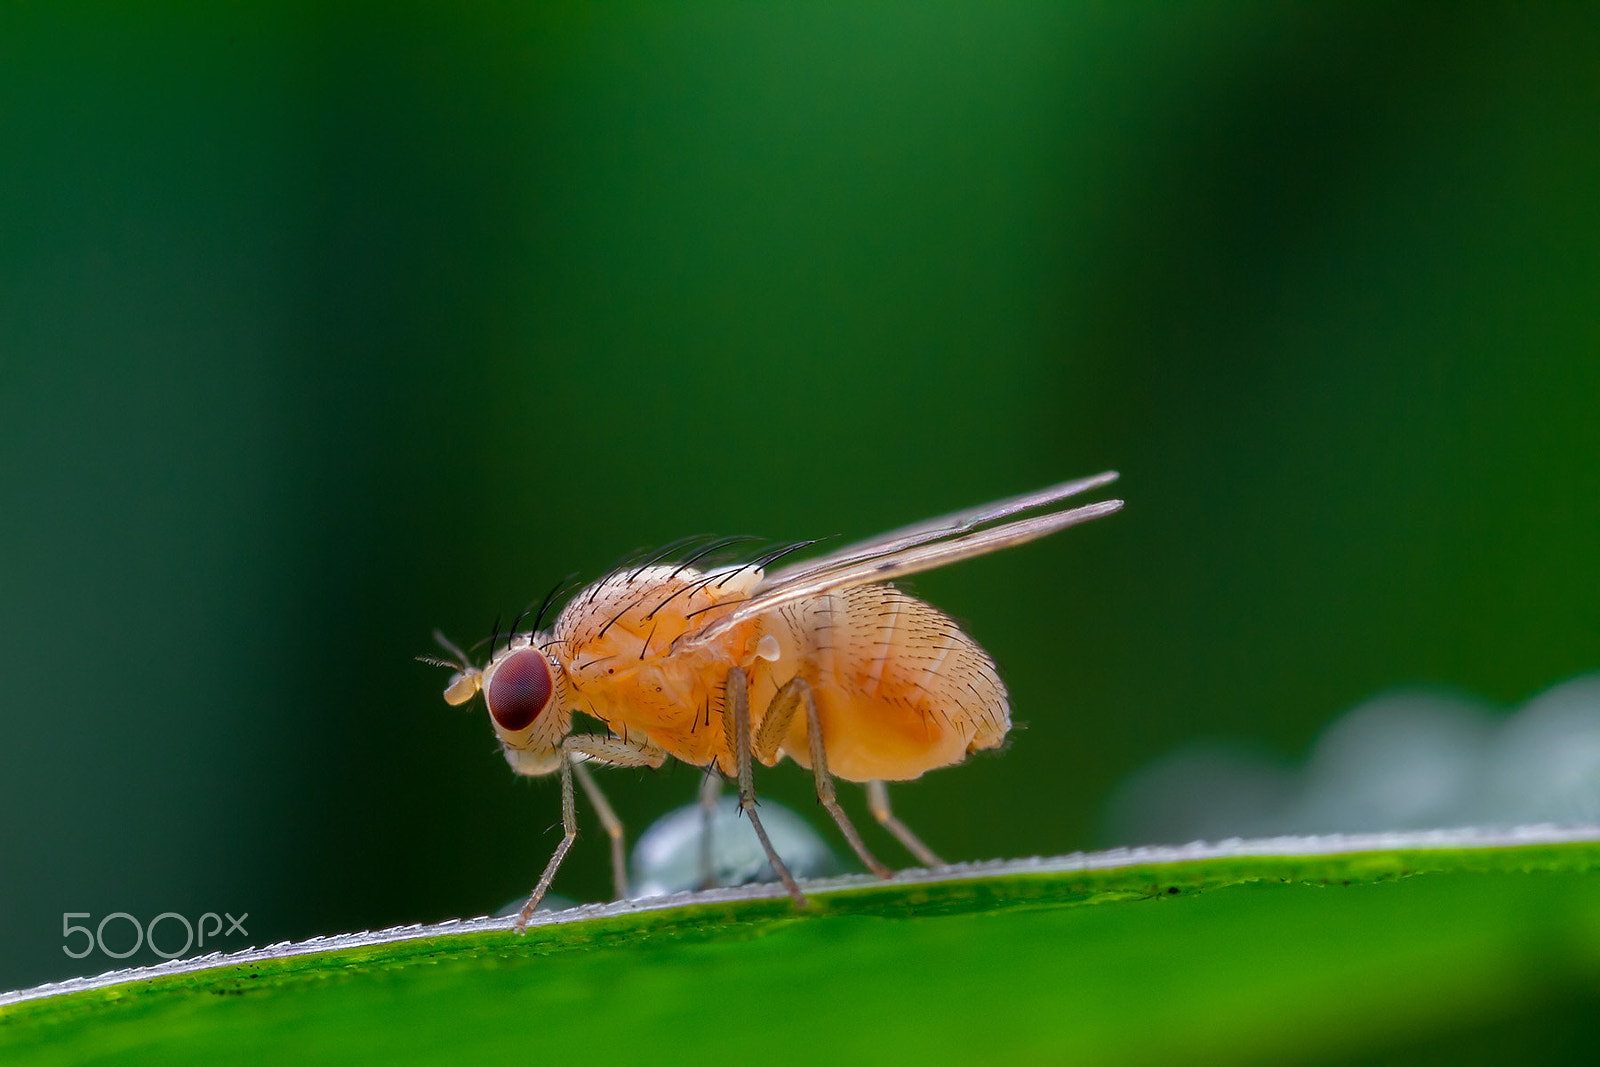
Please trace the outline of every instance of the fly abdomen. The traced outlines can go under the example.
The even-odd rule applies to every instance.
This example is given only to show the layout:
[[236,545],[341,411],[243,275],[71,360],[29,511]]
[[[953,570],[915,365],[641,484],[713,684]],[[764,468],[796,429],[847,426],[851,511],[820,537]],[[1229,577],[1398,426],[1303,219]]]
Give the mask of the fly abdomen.
[[[864,585],[835,591],[779,610],[770,624],[781,624],[787,663],[808,679],[817,703],[830,769],[839,776],[855,781],[914,778],[927,770],[961,761],[968,752],[999,746],[1010,726],[1008,698],[990,657],[943,612],[890,586]],[[810,766],[805,722],[796,719],[783,750],[804,765]]]

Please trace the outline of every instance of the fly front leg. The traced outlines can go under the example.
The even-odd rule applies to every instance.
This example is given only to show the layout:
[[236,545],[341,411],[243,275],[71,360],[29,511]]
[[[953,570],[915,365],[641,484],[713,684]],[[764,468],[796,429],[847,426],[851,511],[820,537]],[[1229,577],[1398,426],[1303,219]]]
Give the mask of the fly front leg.
[[524,934],[528,924],[538,905],[545,895],[556,873],[571,847],[577,835],[577,829],[572,781],[572,762],[570,754],[563,748],[560,752],[560,765],[562,800],[563,839],[550,859],[535,888],[519,914],[514,926],[517,933]]
[[612,841],[613,876],[619,899],[626,893],[626,871],[622,825],[585,767],[577,766],[575,756],[586,756],[603,763],[620,766],[660,766],[665,757],[665,752],[647,741],[626,741],[602,735],[571,735],[563,740],[560,750],[563,838],[549,861],[534,890],[518,915],[514,928],[519,934],[523,933],[575,840],[577,832],[573,778],[575,768]]
[[[666,752],[645,739],[634,738],[622,739],[605,735],[582,734],[568,736],[562,746],[569,751],[611,766],[646,766],[659,769],[666,757]],[[605,797],[598,784],[583,763],[575,760],[574,769],[577,779],[591,802],[610,840],[615,899],[620,900],[627,897],[626,847],[624,827]]]
[[882,780],[868,781],[866,786],[869,808],[876,819],[928,868],[941,867],[947,865],[913,833],[906,825],[893,815],[890,805],[886,785]]
[[726,686],[724,714],[725,737],[736,754],[740,808],[749,819],[766,853],[769,863],[784,885],[797,907],[807,907],[807,900],[787,867],[774,849],[757,813],[753,784],[752,751],[747,678],[742,668],[735,667],[729,673]]
[[597,762],[613,766],[661,768],[667,756],[666,751],[642,736],[623,738],[600,734],[574,734],[566,737],[561,744],[565,751],[586,756]]
[[893,872],[872,855],[837,801],[833,778],[828,768],[820,720],[810,684],[797,674],[775,694],[764,716],[755,744],[755,754],[766,764],[775,759],[796,713],[803,706],[806,714],[811,762],[818,799],[833,818],[853,850],[868,869],[881,878],[893,878]]

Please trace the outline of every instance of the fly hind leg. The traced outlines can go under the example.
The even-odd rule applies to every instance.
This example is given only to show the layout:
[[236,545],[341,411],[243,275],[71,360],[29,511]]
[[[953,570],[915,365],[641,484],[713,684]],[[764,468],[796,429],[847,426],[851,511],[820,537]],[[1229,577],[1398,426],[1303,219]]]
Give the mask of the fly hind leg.
[[714,764],[706,770],[699,794],[699,804],[701,820],[701,830],[697,862],[700,890],[714,889],[717,883],[714,861],[714,822],[722,788],[722,779]]
[[828,768],[820,721],[811,687],[805,679],[797,675],[782,687],[773,697],[763,718],[755,746],[756,756],[766,764],[774,761],[795,715],[801,707],[805,709],[811,761],[818,798],[837,824],[853,850],[867,868],[880,878],[891,879],[894,873],[872,855],[837,801],[833,778]]
[[893,834],[919,861],[929,868],[941,867],[946,865],[921,839],[893,814],[890,806],[887,788],[883,780],[868,781],[866,786],[869,808],[877,821]]

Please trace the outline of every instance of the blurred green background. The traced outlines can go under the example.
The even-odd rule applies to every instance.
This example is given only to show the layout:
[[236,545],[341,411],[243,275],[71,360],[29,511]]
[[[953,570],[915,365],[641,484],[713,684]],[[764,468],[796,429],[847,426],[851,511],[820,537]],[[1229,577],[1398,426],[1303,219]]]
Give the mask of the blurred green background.
[[[444,672],[414,662],[434,628],[474,641],[572,571],[592,579],[629,551],[697,532],[848,538],[1112,466],[1126,512],[1048,541],[916,578],[915,591],[962,618],[1002,665],[1020,729],[1008,751],[897,789],[896,809],[949,859],[1097,847],[1103,798],[1150,757],[1200,737],[1244,738],[1293,758],[1342,710],[1396,684],[1444,685],[1505,706],[1600,663],[1600,20],[1589,7],[1012,4],[793,5],[53,4],[0,5],[0,955],[0,989],[113,967],[62,955],[61,913],[247,912],[251,943],[485,913],[525,892],[558,838],[557,783],[512,777],[480,709],[443,705]],[[609,772],[610,796],[634,830],[695,793],[696,772]],[[585,812],[586,835],[555,887],[580,900],[606,895],[606,854]],[[810,777],[791,765],[760,778],[764,793],[811,813]]]

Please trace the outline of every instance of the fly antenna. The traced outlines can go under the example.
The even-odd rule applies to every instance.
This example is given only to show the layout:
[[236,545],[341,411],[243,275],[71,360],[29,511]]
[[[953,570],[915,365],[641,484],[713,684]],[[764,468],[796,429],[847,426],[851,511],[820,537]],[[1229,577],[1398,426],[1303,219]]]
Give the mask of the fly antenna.
[[469,670],[471,665],[465,653],[445,636],[441,630],[435,629],[432,634],[434,641],[453,656],[453,661],[442,660],[436,657],[426,656],[415,657],[418,661],[441,667],[459,667],[464,670]]

